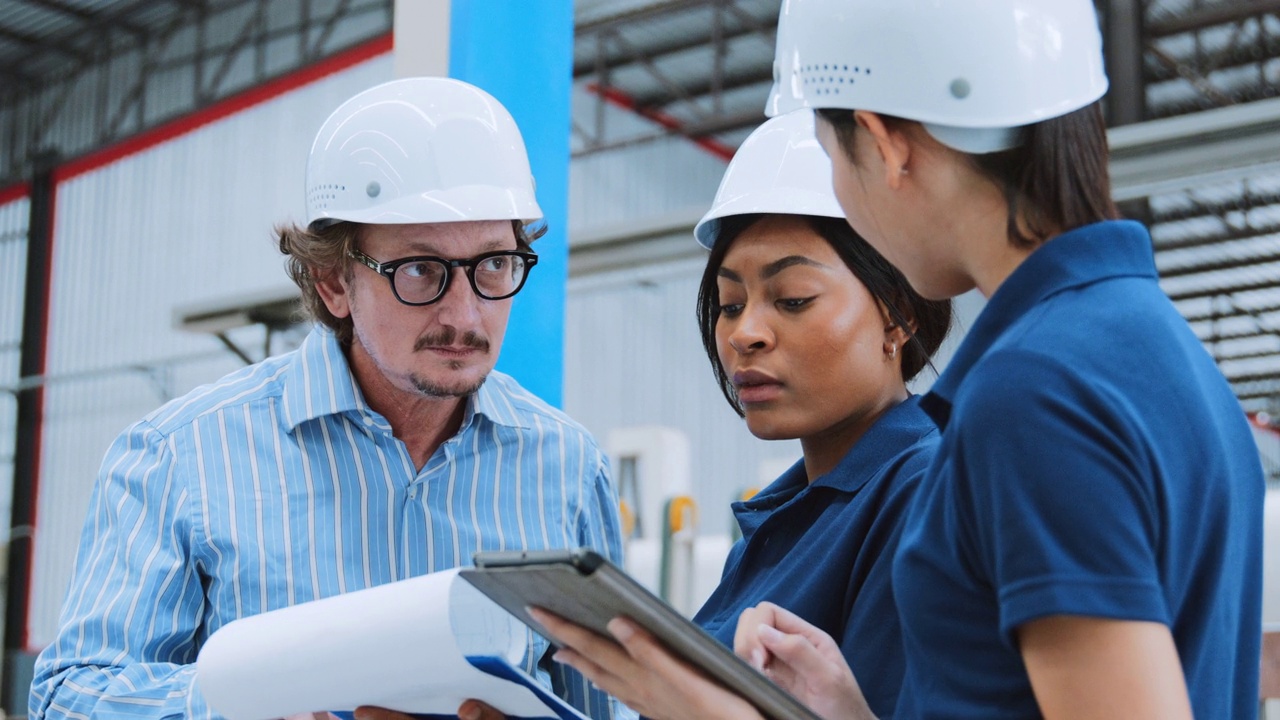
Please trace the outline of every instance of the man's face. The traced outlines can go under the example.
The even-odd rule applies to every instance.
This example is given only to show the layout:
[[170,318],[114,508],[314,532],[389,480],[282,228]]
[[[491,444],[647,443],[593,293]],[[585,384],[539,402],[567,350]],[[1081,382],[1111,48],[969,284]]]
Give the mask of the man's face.
[[[334,276],[322,283],[321,294],[335,317],[352,317],[353,325],[352,359],[358,378],[372,368],[379,377],[369,379],[421,397],[461,397],[476,391],[496,364],[507,324],[512,299],[488,300],[476,296],[463,268],[454,268],[445,294],[430,305],[408,306],[398,301],[387,278],[353,259],[349,277]],[[454,223],[362,226],[357,249],[381,264],[412,256],[433,256],[449,260],[471,258],[486,252],[517,249],[514,231],[510,220]]]

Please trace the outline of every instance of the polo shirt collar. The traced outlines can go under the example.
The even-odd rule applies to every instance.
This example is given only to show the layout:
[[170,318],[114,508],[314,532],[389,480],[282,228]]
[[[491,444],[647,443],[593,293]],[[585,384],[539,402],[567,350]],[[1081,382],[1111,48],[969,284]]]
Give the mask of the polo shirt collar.
[[975,365],[1007,330],[1039,303],[1063,291],[1118,277],[1157,277],[1151,238],[1144,225],[1133,221],[1121,220],[1095,223],[1069,231],[1052,239],[1030,254],[996,290],[930,391],[922,398],[921,405],[941,430],[946,427],[957,390]]
[[[847,493],[855,493],[876,475],[876,470],[885,466],[905,449],[935,429],[920,409],[918,396],[912,396],[887,411],[875,422],[832,470],[814,481],[810,487],[826,487]],[[743,504],[748,510],[775,507],[789,500],[809,485],[802,459],[790,468],[772,484]]]
[[877,474],[875,470],[885,467],[906,448],[914,444],[934,429],[928,419],[920,410],[918,396],[911,396],[902,402],[886,411],[864,434],[833,470],[818,478],[812,483],[812,487],[829,487],[848,493],[856,492]]

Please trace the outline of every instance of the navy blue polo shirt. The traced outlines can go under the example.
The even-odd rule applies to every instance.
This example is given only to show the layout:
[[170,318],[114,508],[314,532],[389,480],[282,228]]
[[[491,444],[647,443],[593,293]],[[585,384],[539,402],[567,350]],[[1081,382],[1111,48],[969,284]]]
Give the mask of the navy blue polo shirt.
[[893,574],[908,660],[898,717],[925,718],[1026,718],[1040,715],[1016,642],[1018,626],[1044,616],[1069,615],[1158,622],[1171,627],[1197,718],[1247,718],[1257,713],[1260,640],[1263,477],[1258,454],[1241,408],[1218,368],[1157,284],[1151,241],[1141,224],[1113,220],[1069,231],[1034,251],[997,290],[922,406],[943,430],[942,447],[927,475],[895,560]]
[[809,483],[801,461],[752,499],[732,506],[743,535],[728,555],[721,583],[693,620],[731,648],[740,612],[766,599],[790,610],[830,634],[838,642],[854,670],[872,710],[881,717],[892,715],[905,666],[900,631],[891,586],[892,557],[902,532],[904,515],[937,448],[938,433],[931,420],[920,410],[918,398],[912,397],[885,412],[832,471]]

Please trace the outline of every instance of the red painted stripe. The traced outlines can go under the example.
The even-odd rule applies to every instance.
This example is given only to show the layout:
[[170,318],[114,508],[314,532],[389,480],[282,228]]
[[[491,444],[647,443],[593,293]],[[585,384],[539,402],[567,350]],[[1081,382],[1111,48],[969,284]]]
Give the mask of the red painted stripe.
[[[594,83],[587,85],[587,90],[598,95],[611,104],[627,110],[652,121],[669,130],[683,134],[684,124],[680,119],[654,108],[640,107],[632,97],[623,91],[612,87],[602,87]],[[726,162],[730,161],[736,153],[736,149],[708,136],[690,136],[689,138],[693,143]]]
[[353,48],[225,99],[110,146],[65,163],[55,170],[55,182],[62,182],[92,171],[124,158],[144,151],[221,119],[276,98],[284,94],[365,61],[390,52],[393,48],[393,34],[389,32]]
[[[389,52],[393,49],[393,34],[389,32],[336,55],[220,101],[210,106],[171,121],[110,146],[67,162],[55,169],[53,197],[50,203],[50,261],[46,266],[46,292],[43,305],[45,333],[39,345],[41,375],[46,374],[49,319],[52,293],[53,239],[56,235],[54,225],[58,184],[156,146],[236,113],[266,102],[313,82]],[[0,203],[30,194],[26,182],[0,189]],[[42,450],[44,386],[37,388],[37,413],[41,420],[35,430],[36,447]],[[34,462],[34,484],[32,498],[33,533],[37,515],[40,454],[38,449]],[[22,628],[21,644],[28,652],[40,652],[43,648],[30,645],[29,622]],[[34,588],[34,583],[28,589],[28,607],[32,607]],[[29,557],[29,566],[34,570],[33,557]],[[33,553],[34,542],[28,551]]]
[[30,192],[29,184],[25,182],[20,182],[0,189],[0,205],[7,204],[21,198],[29,196]]

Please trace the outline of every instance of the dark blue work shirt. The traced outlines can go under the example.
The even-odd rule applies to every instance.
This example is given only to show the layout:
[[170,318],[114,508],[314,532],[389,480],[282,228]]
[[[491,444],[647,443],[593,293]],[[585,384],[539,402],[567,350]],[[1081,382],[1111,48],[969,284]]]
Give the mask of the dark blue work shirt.
[[1195,718],[1253,718],[1257,712],[1260,641],[1263,478],[1260,460],[1242,409],[1216,365],[1158,285],[1149,234],[1137,223],[1112,220],[1067,232],[1034,251],[996,291],[923,405],[943,430],[942,447],[925,479],[894,563],[894,587],[904,628],[908,667],[898,708],[899,718],[1026,718],[1040,715],[1017,644],[1018,626],[1045,616],[1068,615],[1164,623],[1170,628],[1185,674]]
[[731,648],[740,612],[766,599],[791,611],[830,634],[836,640],[854,670],[872,710],[882,718],[893,714],[904,667],[901,633],[891,587],[891,561],[902,532],[904,515],[936,450],[939,433],[914,396],[885,412],[832,471],[809,484],[802,460],[750,500],[732,505],[743,535],[729,553],[721,583],[693,620]]

